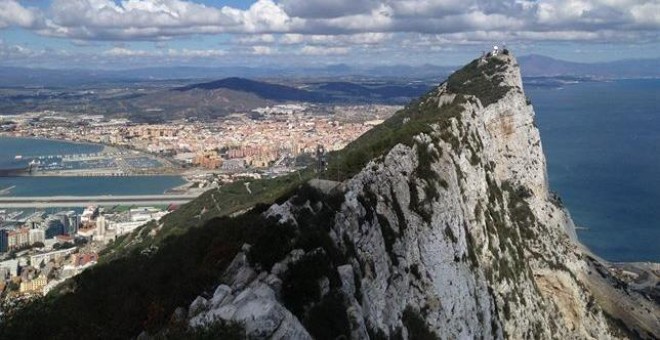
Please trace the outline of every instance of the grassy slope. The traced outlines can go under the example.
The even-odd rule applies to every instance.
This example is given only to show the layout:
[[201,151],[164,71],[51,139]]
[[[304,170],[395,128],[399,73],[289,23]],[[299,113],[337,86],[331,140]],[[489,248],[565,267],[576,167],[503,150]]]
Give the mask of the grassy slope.
[[[237,182],[207,191],[194,200],[182,206],[174,212],[167,215],[161,220],[161,224],[151,223],[139,228],[132,233],[122,236],[108,246],[102,254],[102,262],[106,262],[132,254],[137,254],[153,246],[159,246],[165,239],[186,233],[188,229],[204,225],[213,218],[227,216],[249,209],[258,204],[269,204],[281,197],[285,197],[297,187],[314,176],[314,171],[304,170],[292,174],[276,178]],[[250,194],[245,186],[249,183]]]
[[437,99],[438,89],[434,89],[419,99],[412,102],[388,120],[372,129],[340,151],[330,154],[328,170],[323,176],[328,179],[339,180],[344,180],[351,177],[363,169],[370,160],[381,157],[395,145],[401,143],[411,146],[413,142],[412,137],[422,132],[431,133],[430,123],[439,124],[441,130],[447,127],[451,118],[456,118],[463,110],[461,105],[467,101],[467,96],[474,95],[480,100],[483,106],[487,106],[502,98],[511,88],[501,85],[503,78],[496,73],[506,67],[505,62],[499,59],[493,58],[481,66],[478,59],[474,60],[463,68],[452,74],[447,80],[447,91],[457,95],[454,101],[439,108]]
[[[238,183],[208,192],[167,217],[161,230],[154,236],[148,235],[155,224],[118,241],[105,262],[68,281],[61,289],[15,313],[0,328],[0,338],[102,338],[106,339],[134,337],[144,329],[155,331],[168,324],[170,315],[176,307],[188,305],[194,297],[216,286],[222,272],[244,243],[255,244],[255,249],[264,248],[259,254],[253,254],[252,259],[267,267],[284,254],[274,244],[292,245],[293,240],[282,240],[272,233],[280,228],[259,214],[272,202],[290,198],[298,189],[300,184],[312,177],[314,172],[307,171],[302,174],[251,183],[252,195],[247,194],[243,183]],[[447,127],[462,109],[460,104],[467,100],[464,96],[458,95],[453,103],[437,108],[437,88],[397,113],[389,120],[359,138],[342,151],[332,154],[328,170],[323,176],[332,179],[346,179],[358,172],[372,159],[382,156],[397,143],[412,144],[414,134],[430,131],[429,123]],[[495,62],[479,68],[474,62],[448,78],[448,85],[458,94],[468,94],[475,84],[481,89],[499,85],[486,83],[490,67],[499,67]],[[328,243],[316,226],[324,221],[310,219],[307,227],[314,245]],[[482,101],[491,100],[490,93],[481,93],[479,97]],[[242,215],[234,217],[227,216],[250,208],[255,207]],[[158,251],[144,252],[150,245],[158,245]],[[205,206],[208,212],[200,217],[196,217]]]

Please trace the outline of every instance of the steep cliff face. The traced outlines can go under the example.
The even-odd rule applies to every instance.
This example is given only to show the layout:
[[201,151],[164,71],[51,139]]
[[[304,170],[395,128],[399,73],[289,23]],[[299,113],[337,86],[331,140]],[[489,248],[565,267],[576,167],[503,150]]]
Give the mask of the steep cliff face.
[[658,337],[658,306],[632,292],[613,289],[606,274],[594,274],[598,262],[576,242],[573,223],[559,201],[549,192],[545,160],[533,110],[523,91],[519,66],[511,55],[475,60],[414,105],[391,119],[399,119],[401,128],[421,122],[425,127],[405,142],[398,143],[371,161],[358,173],[343,182],[313,180],[284,203],[272,205],[263,216],[274,221],[274,238],[245,245],[225,272],[221,283],[208,299],[200,296],[189,308],[189,324],[194,327],[206,326],[218,320],[241,321],[249,336],[261,338],[334,338],[342,334],[352,339],[377,338],[585,338],[604,339],[620,336],[605,314],[624,320],[626,313],[611,306],[600,307],[607,294],[628,295],[627,300],[644,307],[628,326],[641,336]]

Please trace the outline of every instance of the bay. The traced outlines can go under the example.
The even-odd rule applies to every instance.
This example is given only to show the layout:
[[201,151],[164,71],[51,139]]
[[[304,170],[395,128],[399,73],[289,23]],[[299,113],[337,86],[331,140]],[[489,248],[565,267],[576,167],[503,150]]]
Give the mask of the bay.
[[[61,177],[39,176],[29,177],[0,177],[0,190],[7,188],[12,188],[6,196],[57,196],[61,195],[72,196],[121,195],[137,195],[160,194],[174,187],[184,184],[184,180],[178,176],[139,176],[117,177]],[[78,143],[41,139],[6,137],[0,137],[0,168],[17,168],[25,165],[30,157],[53,155],[96,153],[103,149],[102,145]],[[15,159],[15,155],[20,155],[25,159],[19,162]]]
[[[24,138],[0,136],[0,168],[16,168],[27,165],[28,159],[40,156],[47,156],[96,153],[103,149],[102,145],[83,143],[75,143],[63,141],[33,138]],[[23,159],[19,161],[15,157],[20,155]]]
[[4,188],[13,187],[8,196],[89,196],[112,195],[143,195],[162,194],[167,190],[186,183],[180,176],[139,176],[117,177],[56,177],[38,176],[36,177],[0,177],[0,189]]
[[610,261],[660,261],[660,79],[642,80],[622,80],[607,82],[589,82],[567,85],[562,88],[540,87],[526,87],[526,93],[532,100],[548,164],[548,171],[551,188],[559,193],[577,225],[586,229],[577,230],[579,239],[597,254]]

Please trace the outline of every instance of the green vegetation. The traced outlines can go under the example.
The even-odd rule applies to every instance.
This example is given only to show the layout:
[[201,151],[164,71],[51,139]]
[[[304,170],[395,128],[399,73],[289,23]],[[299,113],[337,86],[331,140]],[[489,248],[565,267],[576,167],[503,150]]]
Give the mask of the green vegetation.
[[353,176],[363,169],[369,161],[383,156],[393,147],[400,143],[410,146],[414,145],[414,136],[423,133],[431,135],[433,131],[431,124],[438,124],[442,129],[450,126],[452,118],[458,119],[463,109],[462,104],[467,102],[463,96],[456,96],[453,102],[446,104],[439,108],[438,97],[438,90],[434,89],[421,98],[415,101],[396,113],[389,119],[382,124],[375,127],[348,145],[342,151],[330,153],[329,158],[328,170],[323,174],[324,178],[335,180],[344,180]]
[[183,235],[170,237],[164,240],[160,250],[148,256],[134,254],[95,266],[63,284],[60,288],[47,296],[8,316],[7,321],[0,326],[0,333],[8,338],[21,339],[33,338],[50,339],[84,338],[89,339],[125,339],[135,337],[143,330],[155,333],[166,325],[175,307],[186,306],[200,293],[213,288],[218,283],[221,273],[231,261],[244,243],[262,237],[266,222],[260,214],[263,210],[261,206],[246,214],[234,218],[226,217],[214,219],[199,228],[192,228]]
[[346,339],[350,339],[350,322],[347,313],[347,307],[345,302],[343,296],[336,291],[334,291],[323,298],[321,302],[313,307],[309,312],[304,321],[304,325],[314,339],[325,340]]
[[246,340],[247,338],[243,325],[236,323],[226,322],[222,320],[216,320],[216,321],[204,327],[190,327],[184,322],[179,322],[169,325],[167,329],[153,337],[157,340],[183,340],[187,339],[204,340],[213,340],[217,339],[230,340]]
[[[303,323],[314,337],[321,339],[348,337],[349,322],[346,313],[346,297],[342,295],[336,267],[350,262],[355,255],[355,246],[346,235],[336,243],[328,234],[343,199],[342,193],[324,194],[305,183],[315,175],[312,169],[278,178],[250,181],[248,190],[245,182],[238,182],[209,191],[164,218],[161,224],[151,223],[115,241],[104,254],[101,263],[68,281],[50,295],[8,315],[0,327],[2,337],[18,339],[31,338],[125,339],[134,337],[144,330],[154,335],[167,328],[176,307],[188,306],[195,297],[211,290],[220,282],[222,273],[244,244],[252,244],[247,258],[253,266],[266,271],[294,249],[303,249],[307,254],[299,261],[291,264],[287,275],[283,280],[282,301]],[[448,79],[448,89],[456,95],[453,101],[439,108],[438,89],[433,90],[350,144],[342,151],[329,154],[329,169],[320,177],[344,180],[360,172],[370,160],[381,157],[398,143],[417,147],[419,163],[416,176],[423,180],[424,206],[439,198],[438,185],[447,189],[448,185],[430,166],[442,156],[443,150],[431,151],[413,138],[423,132],[436,142],[441,138],[457,150],[467,139],[460,139],[449,128],[461,126],[460,117],[467,99],[465,95],[474,94],[486,105],[509,89],[499,85],[501,78],[493,73],[503,67],[497,59],[491,59],[482,67],[475,61]],[[391,203],[399,225],[397,233],[387,218],[375,212],[376,196],[365,189],[365,196],[359,198],[367,211],[366,219],[379,222],[392,263],[398,262],[391,249],[406,226],[405,214],[395,195]],[[506,240],[510,231],[496,206],[504,207],[502,191],[494,182],[488,182],[493,196],[484,212],[487,224]],[[206,330],[180,330],[183,338],[242,338],[241,326],[219,323]],[[417,339],[436,339],[420,313],[409,307],[403,313],[403,323],[411,337]],[[296,223],[279,223],[275,219],[262,216],[268,205],[288,199],[300,208],[295,212]],[[373,275],[378,276],[373,261],[358,263],[361,273],[370,270]],[[528,220],[525,205],[512,204],[520,221]],[[330,292],[323,294],[318,282],[327,278]],[[360,296],[359,278],[356,274],[356,296]],[[423,219],[430,220],[430,214],[418,209]],[[423,277],[418,268],[412,268],[414,277]],[[416,185],[411,200],[418,204]],[[476,266],[476,254],[470,253],[470,261]],[[445,230],[447,237],[454,240],[452,230]],[[389,333],[401,335],[401,328]],[[384,334],[380,329],[373,334]]]
[[564,207],[563,202],[560,196],[555,192],[550,192],[550,202],[556,207],[560,209],[563,209]]
[[[346,312],[347,302],[340,290],[341,282],[335,267],[349,263],[350,258],[355,256],[355,248],[349,238],[344,236],[344,247],[340,249],[330,237],[328,233],[334,224],[334,217],[343,201],[343,195],[339,192],[325,194],[308,185],[303,185],[291,199],[296,206],[303,207],[309,202],[309,208],[303,208],[295,212],[296,226],[281,226],[287,237],[276,237],[277,230],[272,230],[273,226],[254,243],[249,255],[254,264],[269,269],[272,264],[281,260],[293,249],[302,249],[307,253],[298,261],[290,264],[282,285],[282,300],[285,306],[300,319],[310,333],[317,339],[325,339],[348,338],[350,327]],[[329,291],[325,296],[321,290],[320,282],[327,279]],[[356,295],[360,295],[360,283],[356,280]],[[367,209],[372,207],[367,205]]]
[[252,265],[259,265],[268,270],[277,262],[284,258],[293,248],[292,242],[296,234],[295,226],[288,224],[279,224],[275,218],[267,218],[266,225],[263,229],[262,237],[258,238],[253,244],[251,249],[248,255],[248,259]]
[[528,203],[524,200],[532,195],[531,190],[523,186],[514,187],[510,182],[504,182],[501,187],[508,192],[508,198],[509,200],[508,205],[510,212],[510,218],[517,226],[521,236],[529,240],[535,239],[536,234],[531,227],[536,224],[536,219],[528,204]]
[[297,228],[276,223],[275,219],[261,216],[268,205],[258,204],[247,213],[233,217],[227,216],[215,218],[196,228],[189,228],[185,234],[169,236],[161,242],[159,249],[145,255],[134,252],[96,266],[69,281],[47,296],[8,316],[7,321],[0,326],[0,334],[19,339],[35,337],[46,339],[52,338],[123,339],[135,337],[144,329],[154,335],[167,325],[172,313],[177,307],[189,305],[194,298],[205,291],[210,291],[220,282],[221,274],[245,243],[252,244],[248,257],[255,266],[268,269],[294,248],[307,251],[319,250],[290,268],[290,277],[284,281],[283,300],[305,323],[309,314],[311,324],[324,325],[317,317],[336,309],[337,301],[328,301],[317,294],[302,294],[313,300],[296,301],[296,292],[313,289],[310,280],[305,281],[300,277],[329,277],[331,293],[338,290],[340,282],[334,267],[348,263],[349,249],[338,249],[327,233],[334,220],[334,214],[341,203],[341,195],[326,195],[305,184],[292,194],[298,203],[309,201],[317,210],[303,209],[296,214]]
[[475,60],[460,70],[451,75],[447,81],[447,89],[453,93],[467,95],[474,95],[479,99],[484,107],[496,102],[504,96],[510,89],[510,87],[502,84],[504,79],[502,75],[496,73],[506,70],[506,62],[498,58],[495,57],[486,59],[483,63],[479,58]]
[[[132,253],[137,254],[153,246],[158,246],[162,241],[171,236],[185,234],[190,228],[203,225],[210,220],[216,217],[228,216],[238,212],[247,210],[259,204],[271,204],[279,198],[288,198],[295,189],[314,176],[312,170],[305,170],[301,172],[275,178],[249,181],[250,194],[245,186],[248,181],[241,181],[230,184],[205,192],[196,199],[180,207],[174,212],[163,217],[161,229],[156,223],[148,224],[127,235],[120,237],[106,248],[102,255],[102,261],[106,262]],[[153,237],[149,235],[151,231],[158,229]]]
[[282,284],[282,299],[285,305],[290,311],[296,315],[304,315],[307,310],[312,304],[321,300],[323,298],[319,282],[324,277],[331,281],[329,282],[335,286],[340,285],[338,275],[334,269],[330,260],[324,251],[316,251],[305,255],[301,260],[288,266],[287,275]]

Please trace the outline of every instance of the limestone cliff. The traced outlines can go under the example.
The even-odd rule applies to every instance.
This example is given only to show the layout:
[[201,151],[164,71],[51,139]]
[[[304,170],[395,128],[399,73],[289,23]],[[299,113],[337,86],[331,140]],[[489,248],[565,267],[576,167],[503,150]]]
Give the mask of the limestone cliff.
[[[468,339],[479,338],[556,338],[602,339],[632,336],[651,338],[660,336],[658,305],[618,284],[589,252],[577,243],[571,218],[558,199],[549,192],[544,154],[532,107],[523,91],[519,67],[513,56],[503,55],[474,61],[437,88],[393,117],[397,131],[410,130],[416,133],[406,140],[388,137],[392,145],[345,181],[312,180],[286,201],[270,206],[263,214],[278,229],[269,243],[246,244],[223,274],[220,284],[210,296],[197,298],[188,310],[189,325],[202,328],[220,319],[242,322],[250,338],[295,339],[348,337],[353,339],[410,338]],[[278,256],[267,252],[272,247],[286,251]],[[380,138],[377,132],[364,138]]]

